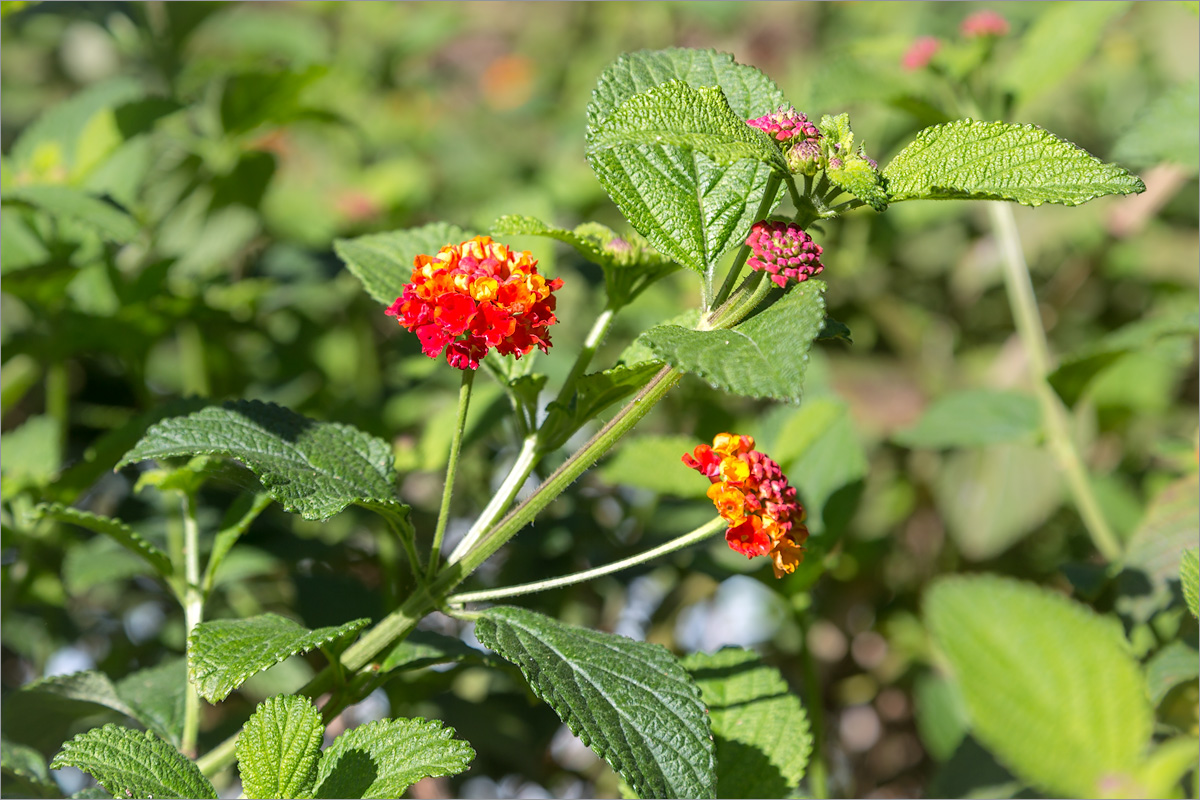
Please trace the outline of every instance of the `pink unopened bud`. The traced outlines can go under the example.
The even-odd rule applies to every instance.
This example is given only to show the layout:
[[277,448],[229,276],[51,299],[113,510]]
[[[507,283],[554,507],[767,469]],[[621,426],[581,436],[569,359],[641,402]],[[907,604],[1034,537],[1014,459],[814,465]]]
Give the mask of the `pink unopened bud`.
[[914,41],[902,58],[902,65],[906,70],[913,71],[925,67],[941,46],[939,40],[933,37],[923,36]]
[[960,26],[960,33],[966,37],[980,37],[989,36],[1000,37],[1008,34],[1010,30],[1009,24],[1005,18],[993,10],[983,10],[974,13],[965,18]]
[[776,111],[748,121],[749,125],[759,129],[781,142],[787,142],[797,138],[815,138],[820,136],[819,132],[814,124],[809,121],[806,115],[789,106],[782,106]]
[[754,224],[746,243],[753,251],[746,263],[753,270],[762,270],[770,273],[770,280],[782,287],[790,279],[802,281],[823,271],[820,259],[823,251],[800,226],[789,223],[762,221]]

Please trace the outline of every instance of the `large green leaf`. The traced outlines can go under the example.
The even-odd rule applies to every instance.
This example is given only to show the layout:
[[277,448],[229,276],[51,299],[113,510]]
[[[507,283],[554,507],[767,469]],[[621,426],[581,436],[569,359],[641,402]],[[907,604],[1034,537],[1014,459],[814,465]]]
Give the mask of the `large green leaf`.
[[243,728],[236,745],[237,760],[245,797],[254,799],[311,797],[316,781],[324,730],[320,714],[307,697],[279,694],[260,703]]
[[695,653],[682,661],[700,689],[702,699],[708,709],[716,748],[717,772],[717,796],[723,798],[786,797],[796,790],[804,773],[813,746],[806,713],[778,670],[768,666],[752,651],[727,647],[714,654]]
[[269,613],[241,620],[219,620],[198,624],[188,639],[188,676],[200,695],[210,702],[220,702],[251,676],[293,655],[333,643],[353,635],[370,623],[368,619],[357,619],[339,626],[332,626],[311,630],[283,617]]
[[894,435],[893,439],[904,446],[918,448],[940,448],[967,447],[1013,441],[1030,440],[1040,428],[1040,412],[1036,401],[1032,396],[1018,392],[987,390],[968,390],[944,395],[930,406],[915,425]]
[[215,790],[193,762],[173,747],[150,732],[139,732],[113,724],[109,724],[78,735],[63,745],[63,750],[50,762],[52,770],[70,766],[91,774],[114,798],[218,798]]
[[536,613],[511,606],[488,609],[476,623],[476,634],[480,641],[520,668],[536,695],[551,706],[571,730],[621,775],[640,797],[713,798],[715,793],[714,748],[703,703],[690,676],[664,647],[568,625]]
[[786,103],[786,99],[775,83],[757,68],[736,63],[730,54],[709,50],[671,48],[665,50],[625,53],[606,68],[599,78],[587,111],[587,136],[589,143],[609,115],[631,97],[660,84],[675,80],[683,81],[695,88],[719,86],[735,114],[744,121],[775,110]]
[[22,202],[41,209],[60,219],[76,221],[86,225],[112,241],[121,244],[127,243],[138,235],[139,227],[135,220],[123,211],[110,203],[71,187],[60,185],[32,185],[7,189],[4,194],[4,202]]
[[181,746],[187,682],[186,659],[182,657],[169,659],[156,666],[136,671],[117,682],[115,688],[116,695],[135,712],[135,718],[176,747]]
[[1106,782],[1134,772],[1151,737],[1153,720],[1146,684],[1116,620],[1103,618],[1078,603],[1044,589],[995,576],[981,575],[940,579],[927,591],[924,605],[927,624],[960,687],[975,734],[1008,768],[1040,788],[1067,796],[1098,796]]
[[1137,193],[1146,190],[1141,180],[1116,165],[1103,163],[1083,149],[1037,126],[965,120],[927,127],[883,170],[891,202],[915,199],[982,199],[1009,200],[1032,206],[1051,203],[1075,206],[1104,195]]
[[285,509],[313,520],[328,519],[351,504],[359,504],[404,520],[409,509],[396,499],[392,448],[387,442],[345,424],[314,421],[271,403],[241,400],[155,423],[116,467],[143,460],[213,454],[234,458],[247,466]]
[[37,515],[77,525],[86,529],[109,536],[124,547],[147,561],[163,578],[170,578],[174,570],[169,558],[163,551],[142,537],[125,523],[117,519],[91,513],[56,503],[38,505],[34,511]]
[[454,225],[443,222],[434,222],[421,227],[361,236],[353,239],[339,239],[334,242],[335,251],[349,269],[362,283],[368,294],[379,303],[390,307],[403,293],[404,286],[411,281],[414,262],[417,255],[435,255],[443,246],[459,244],[474,235]]
[[824,319],[824,282],[810,279],[793,288],[773,305],[729,330],[697,331],[674,325],[663,325],[648,330],[640,338],[658,357],[675,368],[695,374],[725,391],[750,397],[792,401],[800,400],[810,346],[821,330]]
[[476,753],[466,742],[453,738],[455,731],[435,720],[397,718],[372,722],[343,733],[323,752],[319,765],[315,798],[399,798],[414,783],[424,778],[458,774],[468,768]]

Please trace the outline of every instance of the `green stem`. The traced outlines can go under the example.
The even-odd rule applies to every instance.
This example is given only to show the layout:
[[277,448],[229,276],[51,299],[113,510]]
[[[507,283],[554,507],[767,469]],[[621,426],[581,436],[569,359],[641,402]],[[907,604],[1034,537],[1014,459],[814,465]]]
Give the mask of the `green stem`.
[[610,301],[597,318],[584,341],[582,348],[576,359],[572,369],[556,397],[555,402],[565,406],[570,400],[574,393],[577,381],[586,371],[595,353],[607,334],[618,308],[613,306]]
[[1029,359],[1034,388],[1041,409],[1043,423],[1049,446],[1064,474],[1070,491],[1085,526],[1097,550],[1110,562],[1116,562],[1122,555],[1122,547],[1102,514],[1081,458],[1071,438],[1067,411],[1048,380],[1050,365],[1049,349],[1012,209],[1006,202],[991,202],[989,210],[1002,252],[1007,292],[1017,330]]
[[[185,491],[183,502],[183,520],[184,534],[183,551],[185,566],[184,610],[185,614],[185,635],[190,638],[193,631],[203,618],[203,595],[200,583],[199,556],[199,529],[196,511],[196,499],[193,493]],[[195,758],[199,730],[200,698],[194,686],[188,681],[185,687],[184,719],[181,740],[181,751],[190,757]]]
[[446,598],[447,605],[458,605],[529,594],[579,583],[626,569],[677,551],[708,538],[727,527],[726,521],[719,517],[693,531],[645,552],[599,567],[556,578],[491,590],[457,594]]
[[467,414],[475,370],[467,369],[462,371],[462,379],[458,402],[458,410],[450,450],[441,504],[437,521],[426,574],[426,578],[432,578],[437,569],[440,559],[440,552],[446,526],[448,522],[451,497]]
[[[718,306],[722,304],[732,291],[743,266],[747,260],[751,251],[749,245],[743,244],[740,249],[719,291],[713,299],[712,305]],[[765,191],[754,218],[754,222],[766,220],[774,206],[775,196],[783,179],[773,172],[768,179]],[[794,182],[788,175],[788,186],[794,197],[795,191]],[[704,310],[709,311],[709,305],[705,304]]]
[[227,553],[255,519],[273,502],[272,496],[264,491],[255,495],[247,512],[233,525],[217,533],[206,566],[201,586],[201,597],[206,600],[210,595],[214,585],[217,572]]
[[503,482],[471,528],[449,556],[448,563],[459,561],[483,534],[507,509],[532,472],[542,455],[537,435],[531,435],[524,440],[521,450]]

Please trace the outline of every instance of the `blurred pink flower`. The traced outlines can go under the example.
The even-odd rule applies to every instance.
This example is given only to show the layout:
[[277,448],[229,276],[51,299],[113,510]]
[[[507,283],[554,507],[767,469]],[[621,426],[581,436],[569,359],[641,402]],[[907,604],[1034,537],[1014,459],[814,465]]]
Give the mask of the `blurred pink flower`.
[[1009,33],[1010,25],[1004,17],[992,10],[981,10],[970,15],[964,19],[960,26],[960,32],[964,37],[1003,36]]
[[940,47],[940,41],[934,37],[923,36],[916,39],[902,58],[902,65],[906,70],[913,71],[926,66]]

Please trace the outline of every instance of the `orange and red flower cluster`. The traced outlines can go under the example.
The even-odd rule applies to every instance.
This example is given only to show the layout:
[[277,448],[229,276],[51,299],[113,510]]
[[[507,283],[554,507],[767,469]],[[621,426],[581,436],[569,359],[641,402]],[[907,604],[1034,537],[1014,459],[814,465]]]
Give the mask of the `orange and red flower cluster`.
[[424,354],[434,359],[446,348],[447,362],[459,369],[476,369],[491,347],[502,355],[523,356],[536,346],[546,353],[551,343],[548,327],[557,321],[554,312],[556,300],[552,293],[562,286],[562,279],[547,280],[537,272],[537,262],[527,250],[518,253],[486,236],[479,236],[461,244],[444,246],[435,256],[417,255],[411,281],[386,313],[419,337]]
[[714,437],[712,446],[701,445],[682,457],[684,464],[709,478],[712,483],[707,494],[728,524],[726,540],[732,549],[749,557],[770,555],[776,578],[793,572],[803,557],[803,545],[809,534],[803,522],[805,513],[777,462],[754,449],[754,439],[750,436],[722,433]]

